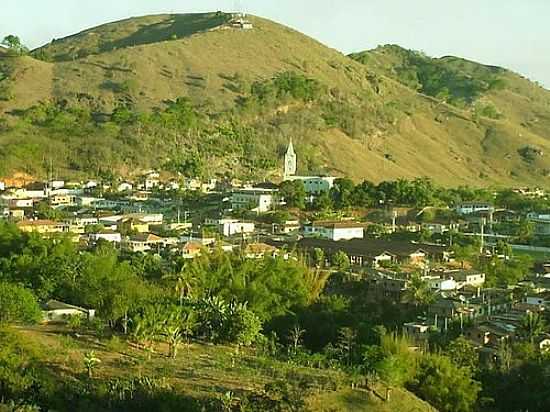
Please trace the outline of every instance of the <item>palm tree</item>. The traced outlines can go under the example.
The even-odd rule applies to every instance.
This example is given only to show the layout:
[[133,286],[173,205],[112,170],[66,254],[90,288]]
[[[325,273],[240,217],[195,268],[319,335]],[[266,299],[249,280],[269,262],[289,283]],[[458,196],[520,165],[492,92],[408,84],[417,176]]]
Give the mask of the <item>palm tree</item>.
[[302,328],[297,324],[291,330],[289,334],[289,338],[292,344],[293,349],[294,353],[296,353],[298,348],[301,343],[302,339],[306,332],[306,330]]
[[180,327],[175,325],[166,324],[164,327],[164,335],[169,346],[169,357],[176,359],[177,355],[178,349],[182,341],[182,332]]
[[428,283],[417,273],[416,273],[411,276],[408,282],[404,297],[405,302],[412,304],[417,308],[420,306],[425,306],[431,303],[435,300],[435,296]]
[[170,275],[165,276],[165,279],[175,280],[175,290],[179,297],[179,303],[181,307],[183,304],[184,297],[192,296],[195,292],[199,284],[197,275],[193,264],[185,264],[178,273]]
[[519,332],[521,337],[528,339],[532,342],[538,336],[544,333],[546,327],[546,323],[540,314],[536,313],[528,312],[527,315],[522,318],[519,327]]
[[93,376],[93,371],[98,364],[101,363],[101,360],[95,356],[95,352],[94,351],[90,351],[85,354],[84,361],[84,365],[87,371],[88,376],[91,380]]

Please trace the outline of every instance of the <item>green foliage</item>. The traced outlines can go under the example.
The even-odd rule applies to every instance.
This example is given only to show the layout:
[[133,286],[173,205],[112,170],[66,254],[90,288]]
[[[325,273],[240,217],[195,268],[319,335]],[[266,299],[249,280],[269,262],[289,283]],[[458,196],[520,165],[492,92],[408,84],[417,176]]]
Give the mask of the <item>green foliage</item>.
[[453,364],[461,368],[467,368],[474,373],[478,368],[479,360],[479,356],[474,345],[462,336],[461,336],[449,343],[445,350],[445,355],[449,357]]
[[37,372],[36,348],[26,343],[22,340],[14,333],[8,329],[0,329],[0,362],[0,395],[3,400],[19,400],[26,397],[31,398],[33,394],[33,390],[40,388],[40,384],[41,374]]
[[41,312],[35,297],[31,291],[22,287],[6,282],[0,280],[0,323],[37,323],[41,318]]
[[[474,73],[470,73],[467,64],[461,64],[460,59],[433,59],[420,52],[403,49],[398,46],[389,45],[376,50],[372,53],[392,56],[394,62],[392,67],[386,68],[389,74],[406,86],[425,94],[442,100],[459,107],[471,104],[486,92],[493,90],[501,90],[506,86],[506,82],[501,78],[499,69],[485,68],[478,70]],[[369,60],[364,58],[363,53],[350,56],[366,65]]]
[[279,193],[281,197],[285,201],[287,206],[292,208],[305,209],[305,202],[306,194],[305,187],[303,181],[299,180],[295,180],[293,181],[286,181],[282,182],[279,188]]
[[474,410],[481,387],[479,383],[473,380],[469,369],[456,366],[451,360],[445,356],[432,354],[422,357],[414,382],[411,386],[418,395],[429,402],[440,411],[445,412],[469,412]]
[[345,252],[343,251],[337,251],[332,257],[332,265],[341,271],[344,271],[350,267],[350,263],[349,258]]
[[1,44],[7,47],[11,53],[12,53],[19,56],[22,55],[27,54],[29,50],[28,49],[27,47],[23,45],[19,37],[14,35],[8,35],[2,40]]

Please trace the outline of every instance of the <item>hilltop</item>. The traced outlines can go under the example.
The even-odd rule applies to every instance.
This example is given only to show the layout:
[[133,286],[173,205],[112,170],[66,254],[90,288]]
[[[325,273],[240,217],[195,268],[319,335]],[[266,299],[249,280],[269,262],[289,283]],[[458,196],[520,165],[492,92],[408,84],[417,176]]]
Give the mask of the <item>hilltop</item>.
[[[290,137],[296,144],[302,173],[329,173],[376,181],[427,176],[444,185],[472,184],[477,186],[534,184],[546,186],[550,173],[550,114],[550,92],[511,71],[451,57],[436,59],[391,45],[347,56],[285,26],[254,16],[248,17],[254,29],[244,31],[230,26],[231,15],[220,13],[145,16],[107,24],[46,44],[25,57],[2,57],[0,64],[0,112],[4,121],[0,123],[0,176],[19,172],[43,176],[47,162],[52,160],[61,175],[104,174],[107,170],[126,175],[135,169],[168,165],[183,172],[222,173],[279,180],[280,176],[280,155]],[[185,110],[197,116],[173,125],[164,118],[144,121],[144,115]],[[111,115],[122,108],[130,113],[123,123]],[[179,98],[186,98],[187,108],[169,106]]]

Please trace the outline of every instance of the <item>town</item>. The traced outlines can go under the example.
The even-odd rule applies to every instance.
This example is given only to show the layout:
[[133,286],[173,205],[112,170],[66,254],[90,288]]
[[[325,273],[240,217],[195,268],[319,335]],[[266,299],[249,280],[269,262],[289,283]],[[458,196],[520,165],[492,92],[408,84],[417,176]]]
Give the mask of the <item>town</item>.
[[[500,344],[529,335],[543,352],[550,347],[550,335],[545,327],[525,331],[525,320],[542,316],[550,303],[550,264],[545,260],[550,248],[530,245],[534,242],[546,244],[545,236],[550,233],[550,215],[541,211],[540,205],[550,205],[544,190],[523,188],[500,192],[480,191],[481,201],[470,193],[470,200],[437,204],[399,205],[378,198],[367,208],[354,206],[352,200],[343,208],[338,206],[352,196],[353,185],[349,180],[326,176],[296,176],[298,157],[290,141],[284,160],[283,183],[256,183],[177,176],[165,177],[163,173],[152,170],[143,172],[135,180],[75,182],[53,179],[43,182],[29,182],[13,179],[0,182],[0,210],[4,219],[25,233],[34,233],[44,237],[67,236],[84,251],[106,242],[124,254],[149,254],[161,257],[174,256],[191,260],[215,250],[243,255],[247,260],[274,257],[306,260],[308,267],[344,275],[345,283],[362,285],[367,302],[390,302],[405,309],[414,304],[413,316],[401,324],[401,330],[417,345],[424,345],[434,333],[445,334],[453,328],[473,343],[485,362],[498,362]],[[502,279],[494,268],[513,273]]]

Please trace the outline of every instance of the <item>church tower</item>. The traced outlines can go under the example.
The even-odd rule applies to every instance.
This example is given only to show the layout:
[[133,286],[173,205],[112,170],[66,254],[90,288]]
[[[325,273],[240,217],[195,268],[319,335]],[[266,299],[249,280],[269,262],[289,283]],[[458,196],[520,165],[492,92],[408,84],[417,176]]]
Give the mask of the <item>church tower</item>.
[[295,152],[293,146],[292,140],[290,140],[289,145],[287,151],[285,155],[284,164],[284,179],[295,175],[297,170],[297,157]]

